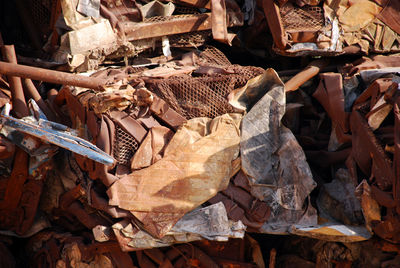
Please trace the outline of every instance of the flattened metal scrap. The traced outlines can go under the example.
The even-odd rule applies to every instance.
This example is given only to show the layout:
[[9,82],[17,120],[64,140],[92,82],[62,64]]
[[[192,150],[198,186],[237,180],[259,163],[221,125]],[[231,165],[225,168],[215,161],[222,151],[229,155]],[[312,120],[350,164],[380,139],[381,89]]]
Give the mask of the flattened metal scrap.
[[316,214],[311,207],[305,209],[305,204],[307,197],[316,185],[313,179],[303,151],[290,130],[281,125],[281,120],[285,111],[285,98],[284,85],[274,70],[270,69],[265,72],[271,77],[260,87],[265,86],[263,90],[267,92],[251,109],[245,116],[242,123],[241,152],[242,169],[249,177],[252,194],[259,199],[265,201],[271,208],[271,217],[262,228],[263,231],[274,232],[286,232],[290,225],[308,217],[308,221],[316,223]]
[[[172,139],[167,147],[163,158],[148,168],[132,172],[114,183],[107,192],[110,198],[110,205],[115,205],[131,211],[135,215],[144,212],[173,214],[185,213],[195,208],[213,196],[219,191],[225,189],[228,185],[232,167],[231,162],[237,155],[240,141],[238,125],[242,115],[232,114],[218,117],[213,120],[205,118],[198,118],[190,120],[181,127]],[[165,231],[169,230],[173,226],[169,226]]]
[[112,227],[114,232],[124,251],[131,251],[148,248],[168,246],[177,243],[185,243],[193,241],[198,241],[204,238],[217,241],[228,241],[229,238],[243,238],[244,236],[246,227],[240,221],[234,222],[228,219],[224,205],[221,202],[213,205],[197,209],[188,213],[180,219],[168,233],[161,239],[156,238],[143,231],[138,229],[126,220],[115,224]]

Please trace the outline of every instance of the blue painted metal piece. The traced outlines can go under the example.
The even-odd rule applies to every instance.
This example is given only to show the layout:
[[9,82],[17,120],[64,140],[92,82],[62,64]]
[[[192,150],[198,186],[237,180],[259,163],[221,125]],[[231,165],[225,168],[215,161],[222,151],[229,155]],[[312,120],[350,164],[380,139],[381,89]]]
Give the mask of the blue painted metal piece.
[[9,115],[10,105],[6,104],[0,116],[0,123],[15,130],[35,137],[45,142],[53,144],[103,164],[111,166],[115,163],[115,159],[95,146],[91,143],[77,136],[75,131],[64,125],[47,120],[33,100],[31,100],[31,113],[35,115],[40,115],[35,121],[32,116],[32,120],[27,120],[17,119]]

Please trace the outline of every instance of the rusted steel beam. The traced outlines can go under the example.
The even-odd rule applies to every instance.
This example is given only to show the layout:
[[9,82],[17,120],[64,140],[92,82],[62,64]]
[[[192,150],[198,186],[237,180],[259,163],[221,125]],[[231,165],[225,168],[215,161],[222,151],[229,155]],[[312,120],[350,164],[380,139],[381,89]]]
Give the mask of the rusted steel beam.
[[158,37],[191,32],[198,31],[207,30],[211,29],[211,13],[205,13],[203,14],[187,15],[167,17],[167,20],[163,21],[145,22],[140,23],[136,23],[128,22],[124,23],[125,35],[129,41]]
[[[29,115],[29,113],[24,94],[21,79],[11,74],[3,73],[6,75],[9,82],[12,95],[13,111],[18,118],[21,118]],[[4,60],[10,62],[6,64],[13,64],[17,65],[17,61],[15,51],[13,45],[6,45],[2,47],[2,52]]]
[[13,76],[17,76],[23,78],[29,78],[35,80],[57,84],[66,85],[77,86],[87,88],[91,88],[95,90],[102,90],[102,86],[106,83],[103,79],[93,77],[89,77],[57,71],[42,68],[34,67],[12,63],[9,63],[0,61],[0,73],[6,75]]

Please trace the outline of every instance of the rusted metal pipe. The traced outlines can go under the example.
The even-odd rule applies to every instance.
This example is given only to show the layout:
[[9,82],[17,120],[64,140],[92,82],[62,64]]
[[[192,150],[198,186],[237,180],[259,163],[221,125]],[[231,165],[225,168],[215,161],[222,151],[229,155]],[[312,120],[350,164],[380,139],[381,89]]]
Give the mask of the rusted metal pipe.
[[168,21],[150,22],[134,23],[130,22],[122,23],[125,30],[126,37],[129,41],[138,40],[149,38],[159,37],[190,32],[197,31],[207,30],[211,29],[212,25],[211,17],[211,13],[205,13],[201,14],[196,14],[188,16],[172,16]]
[[22,80],[25,91],[29,97],[35,100],[35,101],[46,116],[50,121],[56,121],[56,118],[54,114],[50,109],[47,104],[46,104],[37,90],[31,79],[24,79]]
[[[29,113],[24,94],[21,79],[17,77],[10,73],[2,73],[6,75],[9,82],[12,95],[13,109],[14,114],[15,112],[16,117],[21,118],[29,115]],[[8,62],[7,64],[17,65],[18,67],[15,51],[13,45],[6,45],[2,47],[2,52],[4,60]]]
[[329,61],[323,60],[315,60],[310,63],[305,69],[297,74],[288,81],[285,84],[285,91],[288,92],[297,90],[298,88],[313,77],[317,75],[323,67],[327,66],[328,62]]
[[32,79],[56,84],[76,86],[98,90],[102,90],[102,86],[106,83],[103,79],[93,77],[89,77],[57,71],[35,67],[11,63],[4,62],[0,61],[0,73],[2,74],[21,77],[22,78],[28,78]]

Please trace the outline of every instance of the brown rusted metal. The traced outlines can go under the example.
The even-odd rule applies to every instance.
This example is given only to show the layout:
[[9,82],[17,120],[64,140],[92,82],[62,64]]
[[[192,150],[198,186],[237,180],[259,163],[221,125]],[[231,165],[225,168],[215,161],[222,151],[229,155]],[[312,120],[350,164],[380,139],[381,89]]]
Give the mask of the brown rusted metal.
[[274,40],[275,46],[279,49],[283,50],[286,48],[287,44],[287,37],[285,32],[283,28],[283,25],[278,5],[276,3],[274,0],[263,0],[262,3],[263,10],[269,26],[272,35]]
[[176,16],[169,17],[167,20],[163,19],[159,21],[150,22],[136,23],[129,22],[123,23],[127,39],[131,41],[149,38],[160,37],[170,35],[185,33],[196,31],[208,30],[211,29],[211,13],[205,13],[203,14]]
[[31,79],[22,79],[22,80],[26,95],[35,100],[35,101],[46,116],[50,121],[56,121],[56,118],[54,114],[50,109],[46,103],[44,101],[37,90]]
[[64,85],[69,85],[82,87],[86,88],[90,88],[96,90],[102,90],[102,87],[105,83],[105,81],[101,79],[88,77],[80,75],[73,74],[57,71],[40,68],[17,64],[4,62],[0,62],[0,73],[5,75],[16,76],[23,78],[28,78],[41,81],[46,82]]
[[276,262],[276,256],[277,252],[275,248],[274,248],[270,250],[269,266],[269,268],[275,268]]
[[28,177],[28,155],[21,149],[17,147],[15,157],[13,170],[7,184],[6,192],[4,198],[0,203],[0,209],[9,209],[11,210],[17,208],[20,198],[21,198],[23,185]]
[[378,187],[382,190],[386,190],[390,188],[392,184],[394,176],[392,169],[392,162],[385,153],[378,140],[374,135],[367,122],[359,110],[356,110],[352,112],[350,119],[350,123],[352,134],[352,141],[353,149],[352,154],[360,169],[366,174],[372,174],[376,179]]
[[[29,115],[29,114],[25,99],[22,85],[21,78],[17,77],[12,74],[2,73],[6,74],[9,82],[12,94],[13,110],[17,117],[21,118]],[[15,52],[13,45],[7,45],[2,47],[2,52],[4,60],[10,63],[5,64],[13,64],[17,65],[17,60]]]
[[393,164],[393,171],[394,173],[392,189],[393,189],[393,196],[396,207],[396,211],[399,216],[400,214],[400,98],[398,97],[394,106],[394,115],[395,119],[394,128],[394,136],[395,134],[394,146],[395,150]]

